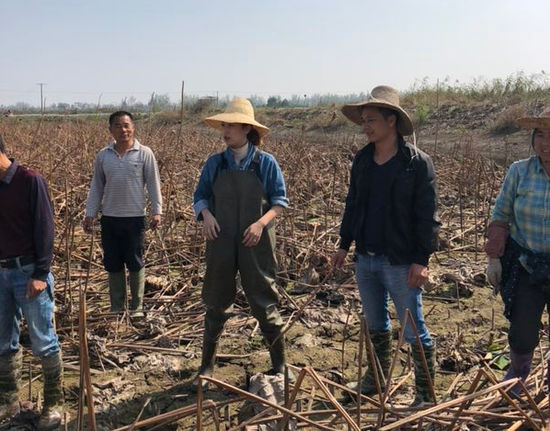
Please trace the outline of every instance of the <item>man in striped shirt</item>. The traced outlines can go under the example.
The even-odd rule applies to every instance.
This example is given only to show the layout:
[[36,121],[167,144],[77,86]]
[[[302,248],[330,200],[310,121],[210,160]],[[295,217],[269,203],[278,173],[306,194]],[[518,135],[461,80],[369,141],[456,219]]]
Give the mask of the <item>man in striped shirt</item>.
[[134,137],[135,129],[131,113],[124,111],[117,111],[109,116],[109,129],[115,141],[99,152],[96,158],[93,176],[86,204],[86,216],[83,225],[85,231],[91,234],[94,221],[101,207],[101,240],[104,252],[104,266],[109,275],[109,287],[112,312],[120,312],[125,309],[126,299],[126,281],[125,264],[129,271],[131,297],[130,309],[135,317],[143,317],[144,267],[142,256],[144,247],[146,202],[145,188],[147,189],[152,206],[152,218],[150,229],[155,229],[161,224],[162,204],[159,171],[155,157],[151,149],[139,143]]

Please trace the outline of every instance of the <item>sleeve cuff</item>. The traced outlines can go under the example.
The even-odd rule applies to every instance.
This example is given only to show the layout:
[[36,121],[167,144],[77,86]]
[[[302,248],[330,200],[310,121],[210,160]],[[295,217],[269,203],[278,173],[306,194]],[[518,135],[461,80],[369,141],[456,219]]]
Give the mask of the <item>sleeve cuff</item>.
[[350,246],[351,248],[352,239],[345,238],[341,238],[339,248],[344,250],[349,251]]
[[36,268],[33,272],[31,276],[32,279],[41,281],[46,282],[48,275],[50,271]]
[[272,197],[270,200],[270,205],[272,206],[276,205],[281,206],[285,208],[288,208],[289,206],[289,201],[287,198],[283,197]]
[[506,223],[501,221],[495,220],[490,223],[488,227],[487,234],[488,239],[484,249],[487,255],[491,258],[500,258],[504,253],[506,243],[509,233],[509,225]]
[[203,219],[201,213],[205,208],[209,208],[209,204],[207,199],[201,199],[194,204],[193,207],[195,214],[197,220],[200,221]]
[[423,266],[428,267],[429,259],[429,255],[418,253],[417,253],[413,255],[412,263],[418,264]]

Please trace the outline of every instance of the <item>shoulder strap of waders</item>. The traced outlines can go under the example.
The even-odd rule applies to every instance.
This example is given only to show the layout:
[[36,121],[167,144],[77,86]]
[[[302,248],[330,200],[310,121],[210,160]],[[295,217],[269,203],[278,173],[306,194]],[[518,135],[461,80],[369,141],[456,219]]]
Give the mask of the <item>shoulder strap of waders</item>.
[[221,155],[221,160],[216,169],[213,176],[212,183],[213,184],[214,184],[218,177],[220,173],[228,168],[228,163],[226,158],[224,152],[219,153],[220,157]]
[[259,163],[260,156],[262,152],[261,150],[257,149],[249,166],[249,170],[253,170],[255,173],[261,184],[262,183],[263,184],[262,178],[260,170],[260,161]]

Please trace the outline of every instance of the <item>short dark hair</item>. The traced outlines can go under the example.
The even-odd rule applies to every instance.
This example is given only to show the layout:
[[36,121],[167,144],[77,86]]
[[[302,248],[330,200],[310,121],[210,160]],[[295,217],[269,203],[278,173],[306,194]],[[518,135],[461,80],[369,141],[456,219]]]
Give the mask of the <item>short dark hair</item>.
[[247,135],[247,140],[251,143],[256,146],[261,146],[263,141],[262,138],[259,133],[256,129],[252,127],[250,132]]
[[0,152],[1,154],[5,154],[6,152],[5,143],[2,135],[0,133]]
[[112,126],[114,122],[116,119],[124,116],[128,116],[132,121],[133,123],[133,117],[131,113],[123,110],[120,110],[113,113],[109,116],[109,126]]
[[396,117],[396,127],[399,120],[399,117],[398,112],[390,108],[378,107],[377,108],[378,110],[384,118],[385,119],[392,115]]

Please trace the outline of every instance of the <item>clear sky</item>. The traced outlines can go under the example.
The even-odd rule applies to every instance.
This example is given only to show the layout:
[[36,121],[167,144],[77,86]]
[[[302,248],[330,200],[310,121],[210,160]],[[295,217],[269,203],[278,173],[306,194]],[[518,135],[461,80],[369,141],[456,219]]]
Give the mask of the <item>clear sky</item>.
[[39,82],[47,83],[44,89],[47,104],[74,101],[97,102],[100,93],[102,102],[117,102],[130,95],[145,101],[151,93],[169,93],[174,102],[179,99],[181,80],[185,80],[186,92],[197,95],[251,95],[334,93],[343,94],[365,92],[381,82],[405,91],[418,80],[428,76],[431,81],[448,77],[469,83],[474,78],[502,78],[519,71],[530,73],[550,72],[550,0],[544,0],[340,0],[336,1],[316,0],[86,0],[0,0],[0,106],[22,101],[39,106]]

